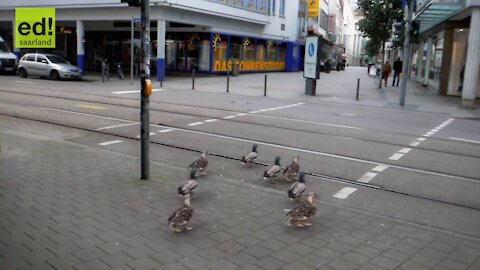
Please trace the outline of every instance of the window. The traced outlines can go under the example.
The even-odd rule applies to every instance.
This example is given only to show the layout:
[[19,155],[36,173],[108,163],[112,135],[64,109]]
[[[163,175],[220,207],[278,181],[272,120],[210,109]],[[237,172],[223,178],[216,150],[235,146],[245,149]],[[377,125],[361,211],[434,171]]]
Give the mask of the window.
[[35,61],[35,55],[28,55],[25,60],[28,61]]
[[38,62],[42,62],[42,60],[45,60],[46,62],[46,58],[44,56],[40,55],[38,55],[37,58],[36,62],[37,61]]
[[276,13],[276,1],[278,0],[271,0],[272,2],[272,14],[275,15]]
[[281,16],[285,16],[285,0],[278,0],[280,1],[279,8],[279,15]]

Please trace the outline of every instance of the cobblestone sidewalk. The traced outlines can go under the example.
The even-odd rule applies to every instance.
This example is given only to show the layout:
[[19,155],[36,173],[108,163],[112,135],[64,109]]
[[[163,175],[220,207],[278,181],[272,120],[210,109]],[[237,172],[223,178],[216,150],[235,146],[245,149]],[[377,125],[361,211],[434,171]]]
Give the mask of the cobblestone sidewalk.
[[198,191],[199,198],[193,200],[192,205],[195,210],[193,222],[194,230],[183,234],[175,234],[168,231],[167,216],[182,203],[175,191],[178,182],[185,177],[185,168],[152,164],[152,181],[138,182],[139,161],[134,158],[102,150],[34,137],[19,136],[15,134],[0,134],[1,145],[0,166],[0,269],[228,269],[442,269],[480,269],[480,242],[447,233],[318,202],[318,211],[313,220],[315,226],[301,230],[286,226],[285,210],[294,207],[282,192],[212,175],[200,180]]

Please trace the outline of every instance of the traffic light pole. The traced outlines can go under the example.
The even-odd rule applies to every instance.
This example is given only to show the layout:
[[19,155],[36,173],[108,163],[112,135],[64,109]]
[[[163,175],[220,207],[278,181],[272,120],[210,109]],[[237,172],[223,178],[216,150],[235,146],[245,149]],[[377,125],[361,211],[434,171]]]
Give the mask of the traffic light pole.
[[141,178],[143,180],[148,180],[150,175],[149,156],[149,137],[150,133],[149,122],[149,96],[146,91],[147,85],[147,79],[149,82],[150,76],[150,20],[149,16],[150,4],[150,0],[141,0],[141,27],[142,31],[141,36],[141,55],[142,59],[141,72],[142,74],[140,84],[141,82],[141,110],[140,114],[141,122]]
[[408,76],[407,74],[409,70],[410,62],[410,48],[411,44],[410,39],[410,32],[412,25],[413,12],[415,0],[410,0],[408,6],[407,25],[405,34],[405,38],[403,52],[403,64],[402,71],[403,77],[401,81],[401,91],[399,105],[401,106],[405,106],[406,89],[407,85]]

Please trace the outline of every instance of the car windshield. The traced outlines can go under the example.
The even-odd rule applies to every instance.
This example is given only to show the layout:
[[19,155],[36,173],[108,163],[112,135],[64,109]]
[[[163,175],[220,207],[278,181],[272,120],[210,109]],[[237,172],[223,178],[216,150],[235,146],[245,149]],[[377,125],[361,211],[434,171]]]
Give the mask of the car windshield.
[[68,64],[69,62],[62,57],[54,55],[48,55],[47,57],[50,61],[50,62],[58,64]]
[[4,42],[0,41],[0,52],[10,52],[10,51],[7,46]]

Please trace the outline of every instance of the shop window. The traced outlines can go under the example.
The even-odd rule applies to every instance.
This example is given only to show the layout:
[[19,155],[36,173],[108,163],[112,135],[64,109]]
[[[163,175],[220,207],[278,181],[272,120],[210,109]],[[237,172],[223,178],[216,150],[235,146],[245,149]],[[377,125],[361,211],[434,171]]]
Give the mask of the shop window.
[[226,61],[227,59],[227,36],[218,34],[215,34],[213,38],[214,61]]
[[263,40],[257,40],[256,53],[256,61],[265,61],[266,57],[266,42]]
[[246,36],[243,40],[243,60],[248,61],[254,61],[255,59],[255,47],[254,40],[247,37]]
[[243,42],[242,44],[243,39],[240,37],[230,36],[230,48],[231,52],[230,57],[232,59],[242,59],[242,54]]
[[266,48],[267,54],[267,61],[277,61],[277,45],[276,43],[272,41],[268,41],[266,46],[268,47]]
[[281,43],[279,46],[279,61],[284,62],[286,61],[286,43]]
[[242,0],[229,0],[229,3],[235,6],[242,7],[244,6],[244,1]]
[[268,5],[267,0],[256,0],[256,10],[259,12],[263,13],[267,13],[268,8],[267,3]]

